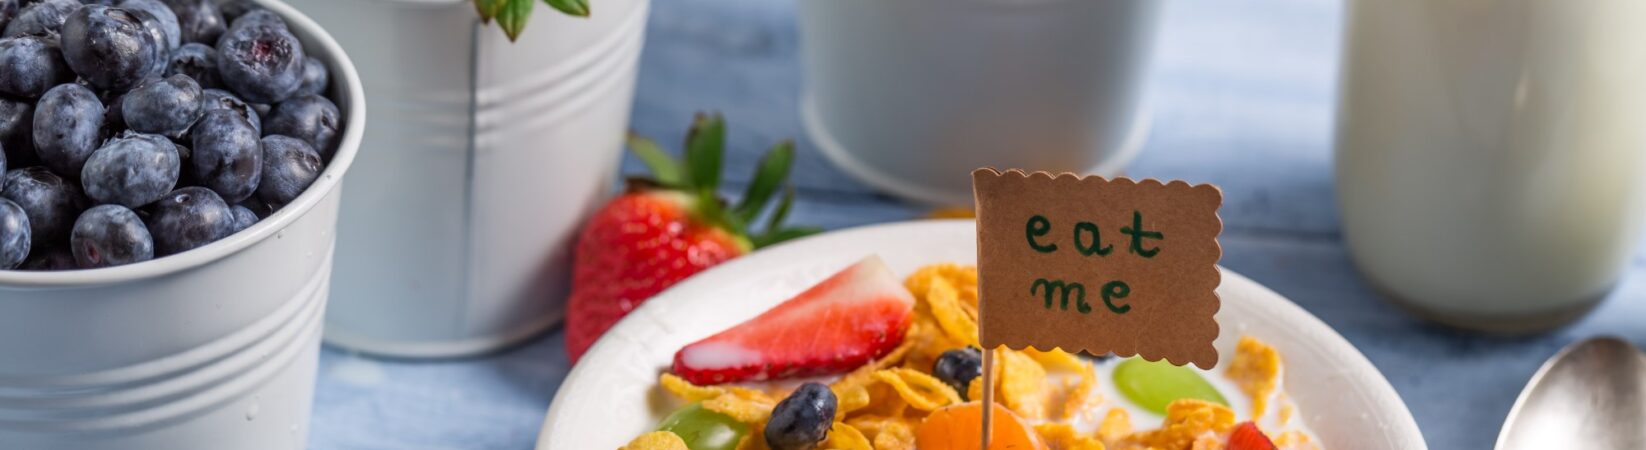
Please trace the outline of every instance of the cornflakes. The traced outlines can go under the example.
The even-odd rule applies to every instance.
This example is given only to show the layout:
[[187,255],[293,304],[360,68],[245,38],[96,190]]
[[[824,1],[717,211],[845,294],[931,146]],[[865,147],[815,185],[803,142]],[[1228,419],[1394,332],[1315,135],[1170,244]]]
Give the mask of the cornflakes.
[[688,450],[686,443],[677,435],[671,432],[665,431],[655,431],[642,434],[618,450]]
[[998,354],[998,363],[1001,367],[1000,380],[997,388],[999,397],[1005,406],[1024,418],[1033,419],[1043,419],[1047,417],[1046,406],[1047,399],[1046,384],[1046,371],[1032,358],[1023,353],[1003,348]]
[[1102,401],[1102,395],[1095,392],[1097,387],[1097,376],[1094,368],[1088,364],[1081,363],[1082,368],[1079,372],[1080,376],[1073,386],[1067,388],[1059,419],[1066,420],[1073,418],[1079,412],[1088,410],[1090,405]]
[[950,340],[959,343],[976,347],[978,336],[978,324],[962,310],[958,292],[947,280],[939,278],[932,281],[926,297],[931,313]]
[[1050,450],[1105,450],[1105,445],[1094,437],[1088,436],[1081,436],[1071,425],[1064,423],[1047,423],[1035,426],[1035,431],[1050,448]]
[[1281,362],[1278,352],[1272,347],[1248,336],[1240,339],[1226,374],[1252,400],[1252,417],[1262,417],[1266,411],[1269,400],[1279,385],[1281,374]]
[[1109,410],[1100,424],[1097,433],[1100,439],[1107,444],[1112,445],[1122,440],[1133,433],[1133,429],[1128,410],[1117,407]]
[[900,397],[911,406],[922,411],[931,411],[941,407],[960,402],[960,398],[951,387],[932,376],[915,370],[904,368],[881,370],[874,374],[875,379],[883,382],[895,389]]
[[714,398],[703,401],[702,408],[727,415],[740,422],[753,424],[766,421],[770,416],[772,408],[776,406],[777,401],[763,392],[747,389],[733,389]]
[[858,430],[850,425],[840,422],[834,422],[821,448],[839,450],[874,450],[869,440]]
[[1185,450],[1193,449],[1196,441],[1203,436],[1210,434],[1222,435],[1227,433],[1235,426],[1235,416],[1232,410],[1225,406],[1196,399],[1179,399],[1168,405],[1166,418],[1161,428],[1149,431],[1135,433],[1124,440],[1150,447],[1156,447],[1167,450],[1181,449]]
[[725,393],[725,390],[717,387],[710,387],[698,386],[670,373],[665,373],[660,376],[659,381],[663,388],[678,398],[690,402],[702,401],[717,397]]

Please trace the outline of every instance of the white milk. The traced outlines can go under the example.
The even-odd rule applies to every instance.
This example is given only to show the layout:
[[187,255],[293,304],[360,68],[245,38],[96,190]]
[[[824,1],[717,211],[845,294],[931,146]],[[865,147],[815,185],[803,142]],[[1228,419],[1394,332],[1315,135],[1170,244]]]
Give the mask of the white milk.
[[1337,135],[1337,177],[1346,238],[1357,264],[1373,284],[1418,313],[1459,327],[1519,332],[1550,327],[1576,319],[1609,291],[1634,251],[1641,227],[1643,163],[1646,159],[1646,24],[1646,0],[1356,0],[1349,5]]

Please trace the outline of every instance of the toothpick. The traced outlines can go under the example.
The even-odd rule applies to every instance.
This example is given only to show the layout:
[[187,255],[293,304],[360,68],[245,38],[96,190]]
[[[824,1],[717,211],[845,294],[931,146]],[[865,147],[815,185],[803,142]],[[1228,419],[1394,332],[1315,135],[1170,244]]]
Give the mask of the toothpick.
[[990,349],[983,352],[982,359],[982,377],[983,389],[981,424],[983,429],[980,450],[987,450],[991,439],[992,429],[991,423],[994,392],[994,378],[992,369],[995,350]]

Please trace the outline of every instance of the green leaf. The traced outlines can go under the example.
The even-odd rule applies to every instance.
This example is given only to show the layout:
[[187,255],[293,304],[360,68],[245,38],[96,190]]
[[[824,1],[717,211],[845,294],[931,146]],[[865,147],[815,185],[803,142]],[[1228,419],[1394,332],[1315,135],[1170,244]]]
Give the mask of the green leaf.
[[588,17],[590,14],[590,8],[587,0],[544,0],[544,2],[553,8],[567,15],[578,17]]
[[627,139],[628,148],[647,166],[655,181],[665,186],[674,187],[679,187],[683,185],[682,173],[679,163],[667,153],[654,141],[631,132]]
[[506,0],[473,0],[478,14],[483,24],[489,24],[492,19],[497,15]]
[[784,221],[786,220],[795,198],[795,190],[792,185],[786,187],[785,191],[776,208],[771,215],[765,228],[766,232],[770,234],[779,229]]
[[817,227],[796,227],[775,230],[764,234],[754,239],[753,242],[756,248],[761,248],[790,240],[821,233],[823,230]]
[[734,210],[737,216],[746,223],[753,221],[765,207],[770,199],[783,185],[790,171],[793,159],[794,145],[792,141],[786,140],[777,144],[761,158],[757,167],[753,178],[741,201]]
[[506,2],[495,15],[499,25],[511,41],[515,41],[524,28],[535,4],[533,0],[493,0]]
[[693,124],[687,136],[685,151],[685,158],[688,171],[688,184],[701,191],[707,191],[712,195],[719,185],[724,149],[725,126],[723,117],[717,113],[712,115],[699,113],[695,116]]

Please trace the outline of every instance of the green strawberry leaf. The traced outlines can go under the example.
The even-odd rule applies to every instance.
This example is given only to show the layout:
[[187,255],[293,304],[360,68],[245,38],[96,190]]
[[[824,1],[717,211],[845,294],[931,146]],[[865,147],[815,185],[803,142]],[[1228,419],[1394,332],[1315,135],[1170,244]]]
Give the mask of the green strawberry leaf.
[[544,0],[544,2],[553,8],[565,14],[576,17],[588,17],[590,14],[590,8],[587,0]]
[[495,15],[499,25],[511,41],[515,41],[524,28],[535,4],[534,0],[492,0],[506,2]]
[[717,113],[711,115],[699,113],[694,118],[694,122],[688,134],[685,149],[685,159],[688,171],[688,184],[700,191],[706,192],[712,197],[720,182],[721,171],[724,148],[725,125],[723,117]]
[[683,187],[683,177],[679,163],[667,153],[654,141],[631,132],[627,139],[627,144],[630,149],[648,168],[656,182],[666,187]]
[[489,24],[492,19],[496,16],[507,0],[473,0],[478,14],[483,24]]
[[734,209],[736,216],[746,223],[752,222],[766,206],[771,198],[782,186],[790,171],[794,152],[794,145],[792,141],[786,140],[777,144],[761,158],[752,180],[740,202]]
[[784,193],[775,209],[769,218],[765,228],[768,234],[780,228],[786,219],[792,207],[795,196],[795,190],[791,184],[785,187]]
[[761,248],[786,241],[816,234],[823,232],[822,228],[814,227],[795,227],[775,230],[761,235],[752,240],[756,248]]

